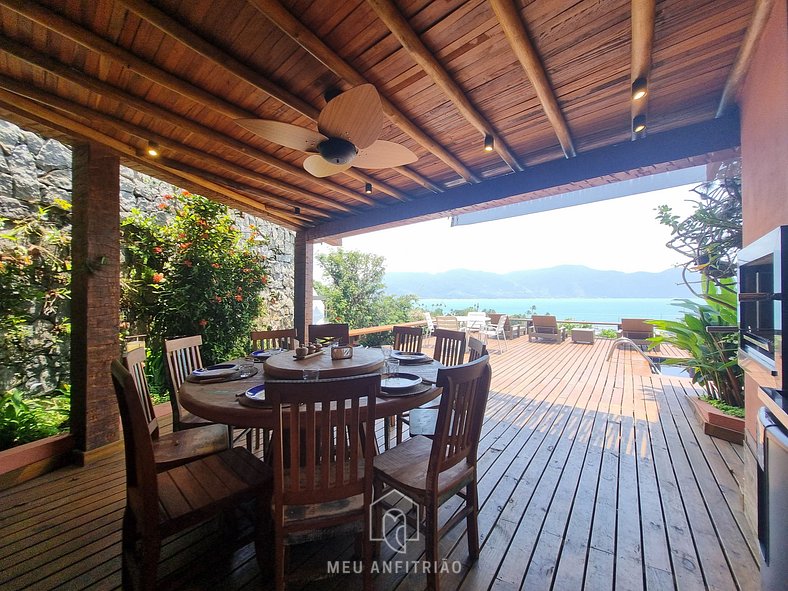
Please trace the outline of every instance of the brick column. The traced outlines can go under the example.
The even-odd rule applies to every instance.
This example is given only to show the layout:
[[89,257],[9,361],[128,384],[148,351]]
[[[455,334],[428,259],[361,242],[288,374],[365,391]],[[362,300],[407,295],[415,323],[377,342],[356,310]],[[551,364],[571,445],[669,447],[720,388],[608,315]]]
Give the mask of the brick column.
[[118,409],[110,374],[110,362],[119,355],[120,238],[119,203],[119,159],[116,154],[97,144],[76,145],[73,152],[72,274],[71,401],[71,431],[82,460],[86,459],[88,452],[117,441],[119,437]]
[[306,240],[304,232],[298,232],[295,237],[294,256],[294,315],[295,327],[302,342],[306,339],[307,325],[312,324],[313,316],[312,312],[313,308],[313,243]]

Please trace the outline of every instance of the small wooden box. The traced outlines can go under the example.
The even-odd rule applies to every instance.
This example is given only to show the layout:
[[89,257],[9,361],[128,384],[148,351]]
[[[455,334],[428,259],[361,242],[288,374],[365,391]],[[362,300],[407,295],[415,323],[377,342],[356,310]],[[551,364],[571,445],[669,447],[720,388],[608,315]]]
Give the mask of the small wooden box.
[[332,360],[350,359],[353,355],[353,347],[344,345],[336,345],[331,347],[331,356]]

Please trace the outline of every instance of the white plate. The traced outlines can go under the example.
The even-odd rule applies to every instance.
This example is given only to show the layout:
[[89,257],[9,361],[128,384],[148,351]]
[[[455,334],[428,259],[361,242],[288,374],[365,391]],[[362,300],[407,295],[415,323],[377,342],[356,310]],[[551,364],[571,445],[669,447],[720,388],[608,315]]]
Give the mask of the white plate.
[[232,376],[238,371],[239,367],[237,364],[231,364],[227,363],[225,364],[219,364],[211,366],[207,368],[200,368],[193,371],[191,375],[197,379],[212,379],[228,377]]
[[260,359],[264,360],[274,355],[281,353],[286,350],[279,348],[275,348],[277,349],[259,350],[255,351],[251,353],[251,356],[256,359]]
[[402,363],[418,363],[424,361],[430,358],[424,353],[413,353],[398,351],[392,351],[391,358],[399,360]]
[[260,384],[249,389],[244,393],[245,397],[249,400],[254,401],[258,403],[265,403],[265,384]]
[[385,391],[391,392],[402,391],[414,387],[422,382],[422,378],[414,374],[402,373],[397,373],[393,374],[389,374],[381,380],[381,389]]

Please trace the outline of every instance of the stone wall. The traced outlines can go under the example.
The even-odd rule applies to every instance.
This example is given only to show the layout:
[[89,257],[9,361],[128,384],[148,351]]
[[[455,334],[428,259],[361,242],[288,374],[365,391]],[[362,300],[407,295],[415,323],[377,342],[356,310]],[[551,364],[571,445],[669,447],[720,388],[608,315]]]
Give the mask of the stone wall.
[[[56,197],[71,202],[72,176],[72,152],[70,147],[23,130],[12,123],[0,120],[0,217],[19,220],[42,206],[51,205]],[[260,321],[260,327],[284,328],[293,326],[294,262],[294,233],[272,223],[237,211],[239,219],[238,224],[242,231],[248,231],[250,225],[255,225],[261,233],[270,236],[270,243],[259,247],[271,262],[270,291],[276,296],[270,300],[268,312]],[[121,166],[120,191],[121,217],[126,216],[133,207],[159,217],[165,215],[156,207],[163,194],[179,192],[179,188]],[[44,380],[53,372],[61,372],[62,360],[52,360],[50,369],[42,372]]]

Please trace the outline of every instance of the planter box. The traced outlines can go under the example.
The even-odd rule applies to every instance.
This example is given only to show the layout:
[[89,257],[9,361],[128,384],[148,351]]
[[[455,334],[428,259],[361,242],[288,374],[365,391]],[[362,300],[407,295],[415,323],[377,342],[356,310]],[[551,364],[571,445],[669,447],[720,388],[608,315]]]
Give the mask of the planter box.
[[690,396],[690,401],[697,417],[702,424],[705,434],[738,444],[742,444],[744,440],[745,420],[740,418],[725,414],[710,404],[696,397]]

